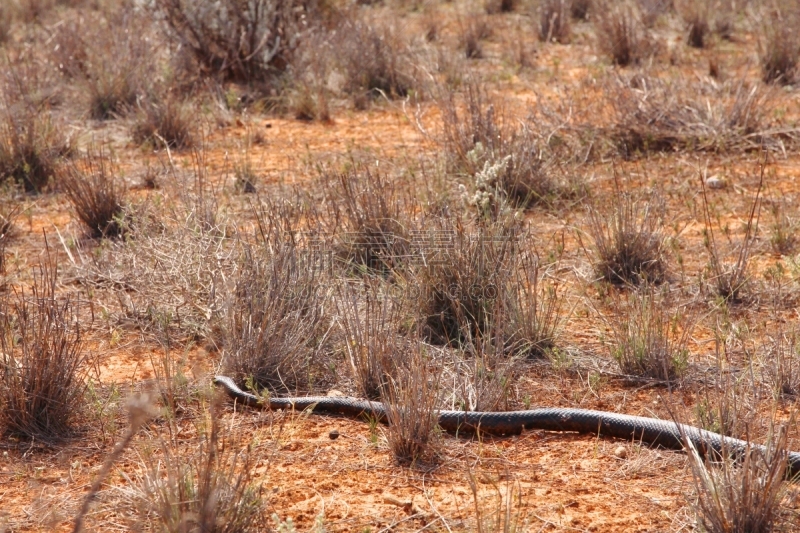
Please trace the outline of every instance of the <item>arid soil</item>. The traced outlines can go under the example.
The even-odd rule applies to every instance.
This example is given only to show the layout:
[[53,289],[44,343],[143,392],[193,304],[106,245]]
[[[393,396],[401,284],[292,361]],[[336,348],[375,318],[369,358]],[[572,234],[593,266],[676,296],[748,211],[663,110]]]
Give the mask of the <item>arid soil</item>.
[[[507,393],[509,409],[548,406],[577,407],[676,420],[715,429],[727,413],[734,417],[736,434],[764,443],[776,426],[788,428],[788,450],[800,450],[795,389],[782,392],[776,384],[778,339],[791,339],[791,348],[780,357],[799,388],[800,346],[796,345],[800,275],[795,248],[776,252],[776,227],[793,236],[798,227],[800,188],[800,93],[795,85],[770,85],[761,80],[758,26],[751,6],[738,13],[731,41],[712,33],[707,48],[689,48],[683,20],[674,10],[663,14],[652,30],[660,51],[628,67],[616,66],[601,52],[593,21],[573,21],[570,44],[538,41],[539,2],[521,2],[514,12],[487,15],[481,4],[465,2],[431,2],[423,11],[389,1],[352,8],[381,20],[393,20],[409,39],[419,37],[434,17],[439,23],[437,47],[460,59],[452,67],[464,80],[473,75],[508,124],[540,125],[548,143],[548,171],[571,187],[570,192],[518,211],[530,234],[525,246],[546,264],[542,275],[562,299],[556,348],[546,356],[522,360]],[[141,490],[149,466],[167,467],[167,447],[176,462],[189,461],[216,415],[228,453],[248,452],[250,481],[259,488],[266,509],[262,531],[521,531],[668,532],[697,531],[697,488],[686,453],[592,435],[530,431],[509,438],[435,434],[436,457],[419,465],[398,465],[387,443],[387,428],[373,422],[302,413],[257,411],[238,406],[215,391],[210,379],[222,370],[226,349],[213,326],[212,311],[197,304],[181,276],[131,275],[138,236],[108,240],[88,238],[65,193],[54,186],[37,195],[7,190],[1,204],[19,207],[5,249],[4,290],[9,297],[34,284],[34,270],[48,253],[59,265],[59,294],[80,303],[83,349],[91,354],[85,405],[72,435],[54,445],[14,436],[0,440],[0,532],[69,531],[94,479],[129,427],[125,399],[148,393],[156,406],[106,476],[85,518],[85,531],[163,530]],[[81,154],[102,145],[113,161],[130,210],[156,214],[164,228],[178,228],[200,205],[211,205],[230,230],[223,242],[247,241],[258,231],[255,207],[302,191],[324,194],[320,169],[373,168],[421,199],[442,195],[468,218],[476,216],[462,197],[475,189],[475,178],[452,169],[442,131],[444,93],[463,94],[464,84],[438,85],[422,99],[375,97],[362,109],[348,95],[331,97],[329,119],[297,120],[291,108],[218,110],[204,88],[196,98],[193,149],[165,149],[157,142],[136,143],[129,134],[131,115],[100,122],[66,106],[57,110]],[[666,278],[653,290],[671,304],[680,302],[692,328],[685,342],[687,360],[678,378],[668,381],[623,372],[613,356],[617,329],[637,288],[604,283],[598,276],[588,213],[613,211],[619,188],[634,193],[658,191],[664,203]],[[734,135],[717,149],[696,149],[697,139],[659,150],[617,151],[611,133],[625,127],[618,101],[631,93],[610,88],[639,74],[671,83],[688,97],[715,105],[721,85],[741,83],[763,92],[764,130]],[[708,246],[709,220],[727,265],[738,258],[754,202],[758,207],[742,297],[728,300],[715,293]],[[300,392],[361,394],[342,346],[333,359],[336,379]],[[463,59],[458,37],[473,12],[492,27],[478,59]],[[789,482],[780,498],[779,526],[789,531],[800,524],[798,485]],[[164,269],[199,263],[178,260],[201,249],[197,235],[159,250]],[[187,298],[166,326],[158,318],[159,290],[164,298]],[[255,172],[257,194],[244,194],[236,182],[237,167],[245,163]],[[61,7],[41,24],[51,29],[83,8]],[[220,265],[239,264],[222,248],[206,256]],[[714,177],[722,186],[704,188],[709,218],[705,219],[703,183]],[[246,91],[239,83],[219,82],[231,94]],[[219,297],[234,297],[230,284],[221,283]],[[688,135],[689,119],[669,135]],[[26,42],[21,25],[9,42]],[[342,321],[334,302],[332,324]],[[710,61],[722,74],[709,77]]]

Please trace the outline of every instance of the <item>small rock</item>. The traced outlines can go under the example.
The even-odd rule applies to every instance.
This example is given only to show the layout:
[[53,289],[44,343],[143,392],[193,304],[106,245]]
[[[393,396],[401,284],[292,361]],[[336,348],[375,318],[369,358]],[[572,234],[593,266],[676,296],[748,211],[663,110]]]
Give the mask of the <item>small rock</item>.
[[339,430],[333,430],[329,432],[329,438],[332,440],[336,440],[340,435],[341,434],[337,431]]
[[625,459],[627,456],[628,452],[626,447],[622,446],[619,446],[614,450],[613,455],[616,457],[621,459]]
[[720,189],[725,188],[726,184],[724,180],[715,175],[706,179],[706,186],[712,189]]

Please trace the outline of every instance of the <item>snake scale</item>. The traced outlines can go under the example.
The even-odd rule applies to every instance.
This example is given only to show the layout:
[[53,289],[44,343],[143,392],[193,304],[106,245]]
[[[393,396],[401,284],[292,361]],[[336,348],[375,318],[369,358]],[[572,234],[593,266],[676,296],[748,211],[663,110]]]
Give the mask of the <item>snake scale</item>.
[[[684,449],[684,437],[701,453],[740,455],[748,449],[765,452],[765,447],[691,426],[670,421],[601,411],[571,408],[541,408],[532,410],[503,412],[470,412],[450,410],[438,411],[438,426],[449,432],[479,432],[497,435],[514,435],[530,429],[591,434],[636,441],[671,449]],[[383,403],[344,397],[318,397],[270,398],[263,401],[256,396],[240,389],[230,377],[216,376],[213,381],[223,388],[230,397],[244,405],[257,408],[307,410],[316,413],[336,414],[354,418],[366,416],[384,423],[389,423]],[[787,459],[787,475],[792,478],[800,473],[800,452],[789,452]]]

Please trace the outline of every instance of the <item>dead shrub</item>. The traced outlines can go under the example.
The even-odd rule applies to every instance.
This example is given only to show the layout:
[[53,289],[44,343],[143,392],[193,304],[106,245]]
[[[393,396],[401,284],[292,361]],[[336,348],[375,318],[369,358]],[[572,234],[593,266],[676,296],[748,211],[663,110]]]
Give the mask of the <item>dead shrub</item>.
[[571,38],[570,12],[571,4],[570,0],[545,0],[540,7],[540,11],[539,15],[540,19],[538,37],[541,42],[557,42],[561,44],[568,44]]
[[614,284],[639,285],[645,283],[659,283],[665,279],[666,269],[663,223],[665,205],[662,197],[656,191],[647,197],[638,197],[622,190],[619,180],[615,177],[614,195],[609,209],[602,210],[596,205],[589,208],[588,232],[594,244],[595,270],[600,278]]
[[49,253],[34,275],[29,293],[21,289],[5,297],[0,334],[0,406],[0,429],[8,436],[50,443],[64,439],[74,434],[75,426],[83,411],[87,381],[89,354],[84,348],[82,331],[79,325],[77,304],[69,297],[56,296],[58,275],[55,260]]
[[685,310],[671,310],[665,298],[659,296],[653,289],[649,288],[642,292],[630,293],[624,308],[618,301],[616,314],[611,323],[614,336],[611,352],[612,357],[616,360],[622,372],[628,375],[655,379],[667,382],[671,382],[683,375],[687,366],[689,353],[688,342],[691,337],[694,322]]
[[221,427],[218,411],[214,407],[210,414],[210,420],[198,425],[196,441],[188,459],[184,455],[183,444],[167,442],[162,438],[156,450],[146,449],[140,454],[144,473],[135,481],[141,525],[151,525],[155,529],[169,533],[208,532],[234,533],[263,531],[266,518],[263,487],[254,480],[258,459],[251,445],[239,452],[232,438],[223,436],[227,428]]
[[758,19],[756,23],[759,36],[759,50],[762,75],[762,79],[767,83],[792,84],[796,79],[800,62],[800,45],[796,37],[796,30],[800,21],[800,9],[796,6],[792,7],[788,2],[783,4],[776,2],[762,8]]
[[278,2],[267,0],[256,0],[244,3],[238,0],[224,0],[220,2],[185,0],[156,0],[156,5],[168,29],[168,36],[190,55],[199,67],[202,75],[219,77],[223,81],[251,83],[267,82],[284,72],[291,63],[296,49],[314,27],[322,12],[318,0],[293,0]]
[[305,254],[295,246],[289,244],[269,251],[256,248],[245,248],[227,307],[225,319],[221,326],[224,345],[223,366],[227,374],[243,385],[249,382],[251,386],[289,392],[313,390],[330,380],[328,360],[330,326],[324,304],[323,272],[312,255]]
[[602,52],[609,56],[614,64],[624,66],[637,63],[649,53],[652,47],[650,40],[638,9],[628,1],[612,2],[605,0],[596,4],[596,27],[598,46]]
[[772,430],[764,449],[753,445],[744,450],[723,449],[722,457],[701,457],[700,453],[689,440],[685,439],[697,499],[694,505],[698,520],[703,530],[712,533],[752,532],[758,533],[774,531],[781,520],[781,502],[787,491],[785,480],[788,454],[787,430],[784,426]]
[[180,150],[191,148],[196,144],[193,136],[194,122],[194,112],[189,103],[179,101],[175,96],[167,95],[161,102],[146,101],[138,108],[131,132],[133,140],[138,143],[150,143],[157,148],[163,145]]
[[112,162],[107,160],[102,151],[98,153],[89,153],[80,164],[72,164],[59,181],[60,186],[66,194],[78,218],[84,225],[93,238],[107,237],[112,238],[121,235],[123,231],[123,188],[115,174],[116,170]]

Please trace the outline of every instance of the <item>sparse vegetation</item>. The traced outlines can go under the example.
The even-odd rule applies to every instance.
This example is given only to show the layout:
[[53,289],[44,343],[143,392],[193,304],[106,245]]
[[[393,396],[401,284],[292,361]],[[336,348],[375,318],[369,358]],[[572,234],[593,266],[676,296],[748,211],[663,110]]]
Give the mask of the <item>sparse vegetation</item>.
[[136,143],[149,143],[159,148],[166,144],[169,148],[182,149],[192,148],[195,144],[193,134],[194,125],[192,111],[189,105],[178,100],[174,97],[168,95],[162,102],[145,102],[137,111],[131,134]]
[[792,84],[797,76],[798,65],[800,64],[800,44],[795,37],[795,32],[800,16],[800,9],[789,2],[773,2],[762,6],[758,24],[760,43],[760,58],[763,80],[768,83]]
[[224,435],[218,411],[212,410],[210,420],[199,426],[195,444],[188,459],[183,456],[175,443],[162,439],[158,449],[145,449],[141,460],[145,471],[135,488],[139,496],[140,525],[150,523],[160,530],[171,533],[181,533],[189,531],[218,531],[224,533],[263,531],[266,520],[264,490],[255,478],[254,468],[257,462],[252,446],[242,451],[235,451],[232,435]]

